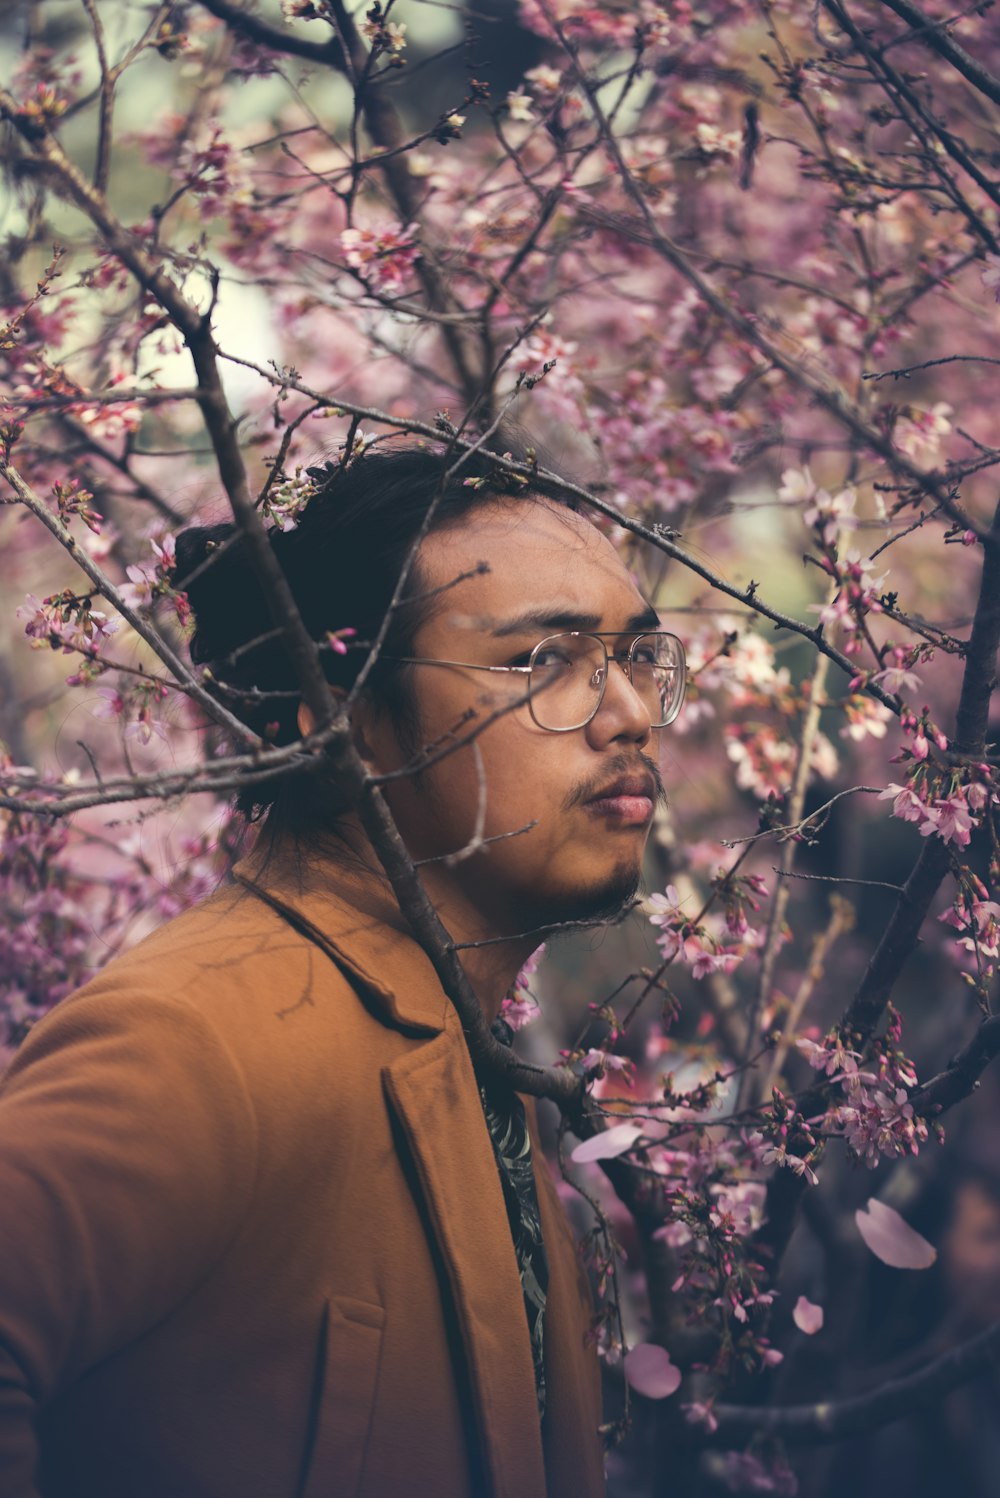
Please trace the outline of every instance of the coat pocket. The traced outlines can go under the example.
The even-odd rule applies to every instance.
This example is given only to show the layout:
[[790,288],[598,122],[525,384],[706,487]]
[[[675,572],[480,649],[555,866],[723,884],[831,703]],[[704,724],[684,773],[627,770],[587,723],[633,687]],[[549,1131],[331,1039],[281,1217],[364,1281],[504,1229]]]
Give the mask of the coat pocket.
[[381,1306],[343,1297],[328,1299],[320,1331],[315,1381],[301,1475],[296,1491],[297,1498],[356,1498],[362,1478],[377,1385],[385,1312]]

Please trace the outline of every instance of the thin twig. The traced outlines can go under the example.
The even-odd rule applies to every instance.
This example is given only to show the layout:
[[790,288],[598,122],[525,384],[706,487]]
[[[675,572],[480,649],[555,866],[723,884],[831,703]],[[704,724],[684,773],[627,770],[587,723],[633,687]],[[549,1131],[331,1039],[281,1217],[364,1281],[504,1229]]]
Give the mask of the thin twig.
[[90,20],[99,63],[100,79],[100,100],[97,153],[94,174],[94,185],[97,191],[103,194],[107,190],[112,139],[114,95],[114,79],[110,74],[103,26],[98,12],[96,0],[81,0]]
[[[794,824],[800,824],[812,765],[812,751],[819,724],[829,663],[826,657],[818,654],[808,686],[808,701],[798,737],[796,765],[788,801],[789,819]],[[772,898],[756,988],[747,1019],[747,1050],[755,1042],[758,1019],[772,992],[778,956],[784,933],[790,890],[787,880],[778,879]],[[780,871],[786,875],[792,871],[797,849],[796,843],[791,837],[783,840]],[[748,1067],[741,1078],[737,1109],[745,1106],[755,1089],[755,1079]],[[828,601],[833,597],[837,584],[833,583],[828,594]]]
[[[814,940],[808,966],[785,1015],[781,1021],[781,1038],[775,1048],[771,1063],[759,1094],[765,1098],[769,1096],[782,1071],[806,1007],[824,973],[827,957],[840,936],[854,928],[855,912],[851,903],[835,894],[831,899],[831,914],[826,928]],[[795,873],[793,877],[814,877]]]

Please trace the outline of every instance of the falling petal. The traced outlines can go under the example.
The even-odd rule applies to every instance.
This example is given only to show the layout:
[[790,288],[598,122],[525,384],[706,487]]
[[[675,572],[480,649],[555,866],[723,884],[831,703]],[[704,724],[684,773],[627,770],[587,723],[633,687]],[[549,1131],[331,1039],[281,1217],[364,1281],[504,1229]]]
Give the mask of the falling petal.
[[937,1255],[935,1248],[924,1238],[909,1226],[896,1210],[872,1197],[866,1207],[856,1211],[855,1218],[859,1231],[867,1246],[875,1256],[892,1267],[908,1269],[927,1269],[935,1262]]
[[616,1157],[631,1148],[643,1131],[641,1126],[629,1121],[611,1127],[576,1146],[571,1155],[572,1161],[578,1164]]
[[822,1329],[824,1322],[824,1312],[822,1307],[810,1301],[804,1296],[799,1296],[793,1312],[793,1319],[797,1328],[807,1335],[814,1335]]
[[671,1363],[669,1355],[665,1349],[655,1344],[640,1344],[625,1355],[623,1367],[626,1379],[632,1388],[647,1398],[656,1399],[664,1398],[675,1393],[681,1382],[681,1371]]

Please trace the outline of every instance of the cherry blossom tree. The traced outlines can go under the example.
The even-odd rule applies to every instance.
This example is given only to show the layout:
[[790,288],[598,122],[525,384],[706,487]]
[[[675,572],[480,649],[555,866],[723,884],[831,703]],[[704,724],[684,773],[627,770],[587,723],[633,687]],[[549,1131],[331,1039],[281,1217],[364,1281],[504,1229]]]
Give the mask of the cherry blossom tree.
[[[906,1221],[914,1181],[937,1169],[946,1112],[977,1089],[999,1047],[997,749],[990,713],[1000,629],[1000,538],[992,386],[1000,293],[1000,33],[990,5],[954,10],[937,0],[528,1],[484,13],[414,0],[182,0],[172,4],[21,0],[0,19],[8,63],[0,92],[6,151],[0,405],[4,614],[0,664],[0,882],[4,900],[0,1008],[6,1046],[118,949],[211,891],[253,834],[229,806],[237,789],[327,759],[349,792],[406,913],[462,1017],[475,1064],[512,1070],[518,1087],[558,1105],[552,1145],[584,1227],[620,1463],[638,1463],[630,1421],[650,1433],[649,1491],[823,1492],[791,1448],[850,1440],[956,1388],[1000,1356],[1000,1324],[921,1357],[907,1371],[863,1388],[850,1361],[847,1308],[875,1260],[904,1276],[930,1267],[935,1247]],[[688,703],[666,742],[672,805],[657,824],[644,906],[589,962],[591,987],[556,949],[523,975],[506,1013],[525,1041],[513,1063],[484,1027],[476,999],[326,685],[319,650],[352,648],[350,628],[319,642],[304,629],[266,533],[293,528],[326,463],[346,466],[399,439],[438,444],[456,466],[475,450],[515,487],[545,479],[605,527],[689,655]],[[278,745],[251,732],[185,654],[190,606],[174,583],[173,537],[188,521],[230,516],[245,539],[318,728],[304,740]],[[527,460],[512,458],[499,436],[513,422],[527,437]],[[819,1383],[809,1349],[829,1349]]]

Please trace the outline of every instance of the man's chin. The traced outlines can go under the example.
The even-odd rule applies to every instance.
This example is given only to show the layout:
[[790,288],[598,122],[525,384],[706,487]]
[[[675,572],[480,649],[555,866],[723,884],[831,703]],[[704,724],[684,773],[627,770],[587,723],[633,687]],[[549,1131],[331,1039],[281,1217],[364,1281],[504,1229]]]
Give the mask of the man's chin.
[[535,906],[534,923],[539,925],[539,917],[544,914],[544,924],[549,930],[565,923],[613,924],[621,920],[632,907],[641,884],[641,870],[630,865],[618,868],[603,882],[589,888],[570,891],[561,896],[549,897]]

